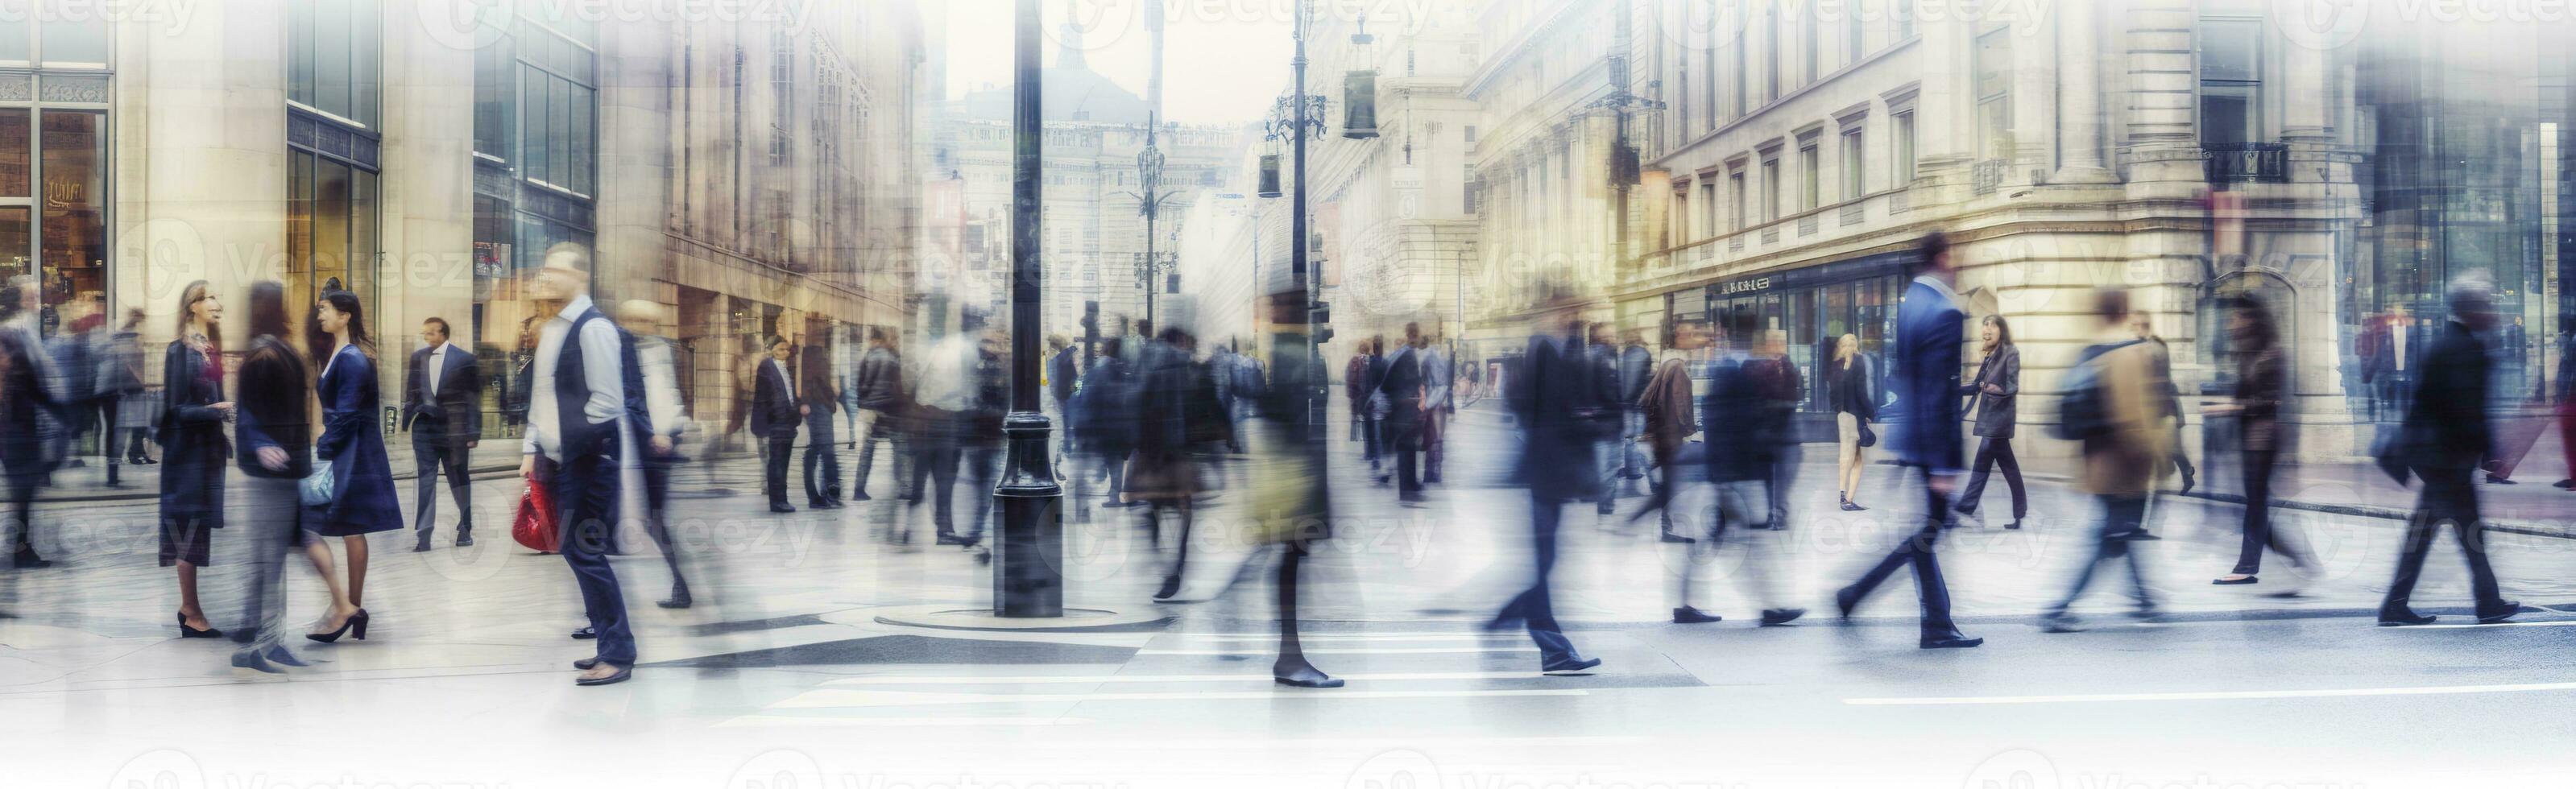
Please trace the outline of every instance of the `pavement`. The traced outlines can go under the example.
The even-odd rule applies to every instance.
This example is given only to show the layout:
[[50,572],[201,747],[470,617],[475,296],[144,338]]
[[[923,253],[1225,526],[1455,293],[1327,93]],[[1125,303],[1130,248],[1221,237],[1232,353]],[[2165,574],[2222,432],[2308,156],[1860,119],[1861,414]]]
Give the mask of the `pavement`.
[[[581,605],[561,561],[516,547],[496,529],[470,547],[410,553],[408,533],[376,534],[365,603],[374,618],[369,641],[294,645],[316,666],[281,679],[228,669],[226,644],[174,638],[171,572],[153,565],[148,502],[47,502],[37,520],[65,565],[0,576],[0,783],[31,786],[553,786],[829,787],[1216,786],[1487,787],[1596,786],[2437,786],[2564,783],[2576,671],[2554,657],[2576,645],[2576,541],[2500,533],[2489,548],[2506,591],[2533,607],[2514,624],[2466,627],[2466,576],[2448,539],[2437,547],[2415,599],[2441,626],[2395,629],[2369,626],[2397,546],[2393,520],[2297,509],[2280,517],[2322,560],[2294,597],[2269,597],[2295,578],[2272,567],[2257,588],[2209,586],[2233,561],[2237,507],[2203,498],[2161,496],[2152,523],[2167,540],[2136,544],[2170,621],[2131,623],[2116,570],[2077,605],[2095,630],[2045,635],[2032,622],[2089,554],[2087,499],[2057,482],[2036,482],[2024,529],[1977,522],[1943,536],[1940,551],[1964,629],[1990,640],[1980,650],[1918,651],[1909,581],[1900,576],[1845,623],[1831,616],[1825,593],[1879,557],[1921,517],[1894,472],[1871,468],[1859,514],[1834,510],[1821,454],[1803,468],[1786,531],[1734,535],[1715,551],[1661,542],[1623,521],[1644,500],[1624,497],[1609,520],[1569,508],[1555,577],[1555,604],[1579,648],[1606,661],[1588,676],[1541,677],[1526,636],[1478,626],[1528,579],[1528,497],[1501,484],[1512,438],[1498,425],[1460,420],[1450,470],[1422,506],[1400,506],[1338,440],[1330,463],[1337,533],[1308,562],[1302,612],[1308,656],[1351,684],[1329,692],[1278,688],[1265,679],[1274,637],[1267,553],[1237,520],[1254,484],[1246,463],[1227,463],[1197,520],[1181,603],[1147,601],[1170,557],[1146,541],[1138,512],[1079,497],[1067,503],[1067,606],[1164,615],[1131,627],[1062,632],[937,630],[880,623],[888,612],[990,605],[990,567],[958,547],[885,545],[879,529],[928,519],[875,482],[878,499],[838,510],[764,513],[750,458],[712,457],[680,473],[673,522],[698,606],[657,609],[668,571],[646,540],[616,560],[645,660],[630,683],[595,689],[570,684]],[[1757,628],[1742,580],[1755,565],[1777,569],[1809,617],[1789,627]],[[205,602],[218,627],[236,627],[240,544],[218,539]],[[1728,619],[1704,626],[1667,623],[1682,567],[1707,579],[1694,602]],[[317,619],[326,600],[312,572],[290,567],[291,622]],[[496,524],[519,490],[507,477],[475,482],[477,523]]]

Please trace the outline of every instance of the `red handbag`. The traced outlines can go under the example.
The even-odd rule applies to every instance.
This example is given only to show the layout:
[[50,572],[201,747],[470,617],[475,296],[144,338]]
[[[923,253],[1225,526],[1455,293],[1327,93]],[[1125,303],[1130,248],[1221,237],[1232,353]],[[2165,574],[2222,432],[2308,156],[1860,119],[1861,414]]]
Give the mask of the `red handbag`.
[[512,534],[517,543],[541,553],[557,553],[560,549],[560,533],[557,527],[557,517],[551,494],[542,482],[532,476],[527,479],[513,522]]

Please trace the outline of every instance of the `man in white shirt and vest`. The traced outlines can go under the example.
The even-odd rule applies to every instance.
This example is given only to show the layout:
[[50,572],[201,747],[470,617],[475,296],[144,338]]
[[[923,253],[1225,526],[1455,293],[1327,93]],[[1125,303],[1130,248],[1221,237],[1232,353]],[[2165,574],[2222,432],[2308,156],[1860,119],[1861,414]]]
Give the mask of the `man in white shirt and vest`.
[[753,404],[750,415],[752,433],[765,444],[764,487],[772,513],[791,513],[797,511],[786,499],[786,477],[789,457],[792,453],[798,427],[809,408],[799,403],[795,379],[786,366],[794,347],[784,336],[770,336],[764,347],[767,357],[756,366]]
[[589,256],[581,246],[564,242],[549,250],[531,290],[540,304],[562,306],[542,324],[532,366],[532,384],[521,474],[548,486],[556,506],[562,554],[575,574],[597,649],[596,656],[575,662],[578,686],[613,684],[630,678],[637,652],[621,589],[607,556],[617,517],[622,461],[641,451],[636,439],[647,436],[656,451],[669,451],[668,438],[652,433],[632,344],[592,303]]

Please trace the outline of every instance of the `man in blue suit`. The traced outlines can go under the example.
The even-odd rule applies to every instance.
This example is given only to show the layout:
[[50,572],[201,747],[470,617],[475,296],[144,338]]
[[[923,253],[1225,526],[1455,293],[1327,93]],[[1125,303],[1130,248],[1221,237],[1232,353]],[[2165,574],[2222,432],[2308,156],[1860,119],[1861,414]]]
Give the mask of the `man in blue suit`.
[[1898,420],[1890,425],[1889,439],[1900,465],[1919,469],[1924,477],[1928,503],[1926,522],[1855,583],[1836,591],[1835,600],[1841,614],[1848,618],[1853,608],[1901,565],[1911,565],[1919,590],[1922,612],[1919,647],[1927,649],[1977,647],[1983,640],[1961,634],[1952,622],[1949,597],[1937,563],[1934,544],[1951,513],[1949,497],[1965,464],[1959,389],[1965,316],[1962,301],[1954,289],[1955,273],[1946,236],[1935,231],[1919,241],[1920,267],[1900,304],[1888,386],[1896,391]]

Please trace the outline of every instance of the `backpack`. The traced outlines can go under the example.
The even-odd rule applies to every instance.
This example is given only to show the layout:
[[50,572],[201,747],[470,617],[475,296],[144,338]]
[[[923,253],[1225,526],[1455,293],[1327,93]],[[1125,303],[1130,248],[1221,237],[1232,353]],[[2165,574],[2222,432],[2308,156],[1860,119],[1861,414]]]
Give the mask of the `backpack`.
[[2090,346],[2083,351],[2074,365],[2069,368],[2061,382],[2060,420],[2050,428],[2050,436],[2063,440],[2082,441],[2106,435],[2113,429],[2108,412],[2107,395],[2103,390],[2101,378],[2102,367],[2095,361],[2108,353],[2141,343],[2143,339]]

